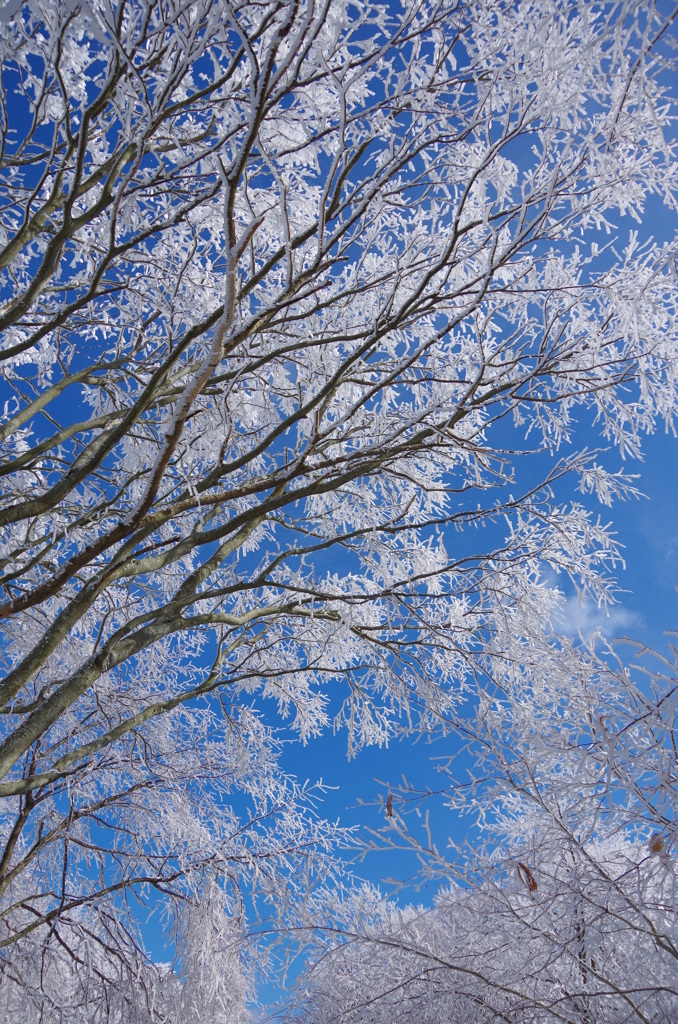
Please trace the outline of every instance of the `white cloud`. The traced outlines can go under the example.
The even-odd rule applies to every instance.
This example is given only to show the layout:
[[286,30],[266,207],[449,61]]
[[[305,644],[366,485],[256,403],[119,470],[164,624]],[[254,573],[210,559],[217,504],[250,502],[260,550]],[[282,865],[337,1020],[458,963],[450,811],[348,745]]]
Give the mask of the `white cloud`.
[[563,599],[552,618],[553,627],[561,634],[574,637],[581,635],[587,641],[596,631],[606,638],[611,639],[626,634],[642,625],[642,619],[638,614],[617,604],[607,608],[599,608],[592,601],[580,598],[576,594]]

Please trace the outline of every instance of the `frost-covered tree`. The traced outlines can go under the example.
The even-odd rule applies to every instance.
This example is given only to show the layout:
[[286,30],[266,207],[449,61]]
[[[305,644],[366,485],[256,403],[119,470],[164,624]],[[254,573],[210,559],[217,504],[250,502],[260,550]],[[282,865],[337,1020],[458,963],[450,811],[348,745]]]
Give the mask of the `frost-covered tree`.
[[[421,828],[421,811],[435,796],[407,785],[391,795],[391,812],[381,842],[414,847],[430,875],[448,878],[432,907],[398,907],[367,886],[337,899],[336,892],[324,893],[309,910],[307,922],[315,953],[298,986],[297,999],[288,1016],[313,1024],[431,1024],[442,1020],[462,1024],[622,1024],[668,1024],[678,1018],[678,895],[676,858],[678,781],[678,661],[647,665],[648,675],[633,678],[622,664],[581,654],[558,646],[559,654],[551,666],[546,659],[518,679],[515,672],[491,698],[486,690],[464,724],[473,758],[462,773],[442,764],[444,783],[436,788],[450,810],[470,813],[486,844],[429,845]],[[408,813],[417,810],[413,826]]]
[[[606,601],[617,548],[594,511],[564,497],[563,478],[606,503],[630,490],[630,480],[582,445],[576,418],[586,420],[622,455],[637,455],[641,436],[677,411],[675,244],[644,239],[639,226],[648,201],[674,216],[678,186],[672,138],[672,6],[654,2],[435,0],[383,6],[336,1],[10,0],[0,7],[0,271],[2,654],[0,768],[0,967],[50,1019],[124,1019],[111,978],[144,976],[136,904],[151,888],[176,923],[178,963],[165,988],[198,956],[182,952],[183,912],[225,914],[216,936],[239,926],[239,886],[254,881],[271,896],[292,899],[304,862],[331,842],[333,832],[304,812],[304,796],[276,769],[274,721],[284,715],[303,740],[330,724],[347,725],[350,748],[386,741],[405,721],[415,729],[453,721],[473,682],[495,672],[498,655],[519,670],[539,641],[552,597],[543,573],[566,573],[580,590]],[[138,1013],[161,1014],[150,995]],[[180,998],[200,990],[185,977]]]

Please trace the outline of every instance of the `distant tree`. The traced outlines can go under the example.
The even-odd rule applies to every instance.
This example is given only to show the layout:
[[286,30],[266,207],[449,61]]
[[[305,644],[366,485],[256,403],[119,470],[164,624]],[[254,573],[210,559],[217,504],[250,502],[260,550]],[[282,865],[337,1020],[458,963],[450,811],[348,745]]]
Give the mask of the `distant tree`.
[[[1,992],[29,992],[38,1020],[189,1019],[151,995],[195,961],[182,948],[185,913],[219,912],[218,936],[240,927],[239,887],[254,881],[284,905],[305,877],[301,865],[331,845],[334,833],[304,810],[304,796],[277,769],[274,722],[286,715],[301,739],[347,724],[350,749],[385,741],[400,728],[433,728],[448,720],[501,658],[520,672],[543,642],[554,599],[543,574],[565,572],[579,590],[606,601],[618,549],[594,512],[562,495],[565,476],[606,503],[633,490],[630,481],[581,445],[580,416],[623,454],[638,454],[641,435],[676,411],[676,245],[642,239],[635,227],[651,197],[675,214],[677,189],[670,86],[672,9],[652,2],[417,2],[396,6],[308,0],[245,2],[11,0],[1,8],[0,235],[2,617],[0,893]],[[143,955],[137,904],[151,889],[177,927],[177,974],[163,974]],[[22,995],[11,995],[13,1020],[25,1020]]]
[[577,673],[559,670],[560,656],[545,675],[537,669],[479,702],[476,716],[465,721],[474,768],[463,775],[444,765],[447,784],[437,787],[450,809],[462,809],[480,824],[486,847],[458,844],[442,852],[408,823],[407,809],[421,811],[434,797],[405,786],[394,798],[394,815],[384,832],[394,845],[414,847],[430,877],[448,878],[433,907],[396,906],[369,888],[315,904],[306,922],[315,948],[289,1017],[313,1024],[432,1024],[440,1020],[478,1024],[500,1021],[510,1024],[617,1024],[622,1021],[665,1024],[678,1018],[678,903],[676,854],[678,835],[678,661],[661,663],[657,656],[634,683],[627,668],[595,658],[560,649],[569,670],[573,655],[580,664]]

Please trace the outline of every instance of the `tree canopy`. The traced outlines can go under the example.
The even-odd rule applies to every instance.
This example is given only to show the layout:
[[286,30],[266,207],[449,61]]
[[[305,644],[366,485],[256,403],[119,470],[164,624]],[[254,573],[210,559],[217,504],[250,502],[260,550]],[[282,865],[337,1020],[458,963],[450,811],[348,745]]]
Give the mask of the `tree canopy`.
[[[675,756],[670,672],[652,693],[582,644],[557,636],[558,577],[603,604],[611,599],[619,546],[595,507],[635,493],[617,458],[638,456],[643,434],[672,425],[678,401],[676,241],[652,240],[642,226],[648,203],[677,214],[673,6],[650,0],[415,0],[398,6],[328,0],[29,0],[0,7],[0,399],[1,652],[0,711],[0,1003],[9,1021],[234,1021],[244,1014],[252,977],[238,943],[252,887],[292,926],[326,935],[327,911],[307,895],[314,871],[323,873],[328,907],[337,828],[317,817],[312,793],[279,769],[280,722],[303,740],[343,726],[350,754],[406,731],[456,730],[502,783],[466,794],[498,833],[489,863],[478,851],[424,928],[379,905],[377,952],[335,970],[339,949],[320,957],[333,979],[317,1020],[352,1019],[353,996],[333,987],[338,976],[375,988],[370,973],[413,977],[356,1020],[415,1018],[400,995],[416,990],[422,1019],[555,1021],[631,1020],[668,1020],[675,1011],[675,910],[665,908]],[[614,936],[628,924],[655,968],[651,1008],[623,988],[633,956]],[[174,965],[155,964],[143,947],[144,905],[163,913],[176,942]],[[463,948],[485,964],[438,996],[430,964],[462,957]],[[576,971],[580,994],[552,995]],[[386,825],[403,828],[398,794]],[[655,785],[638,779],[645,750]],[[512,835],[536,835],[529,857]],[[616,986],[614,998],[596,1002],[600,985]]]

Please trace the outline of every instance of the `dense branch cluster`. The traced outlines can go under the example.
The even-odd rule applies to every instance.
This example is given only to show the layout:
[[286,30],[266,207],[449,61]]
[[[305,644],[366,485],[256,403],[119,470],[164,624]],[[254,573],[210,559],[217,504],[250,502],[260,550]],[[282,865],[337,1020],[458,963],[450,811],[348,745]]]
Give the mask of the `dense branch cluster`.
[[[637,227],[649,202],[675,215],[678,184],[671,133],[671,10],[667,3],[416,0],[399,8],[334,0],[119,0],[11,0],[0,9],[0,399],[0,605],[3,677],[0,683],[0,964],[10,1020],[27,992],[47,1020],[190,1020],[194,1011],[229,1020],[236,1013],[215,979],[213,1012],[180,976],[191,959],[190,914],[222,915],[204,935],[231,935],[243,918],[241,887],[254,883],[279,904],[292,903],[313,860],[325,857],[337,831],[314,818],[308,795],[278,770],[275,724],[283,716],[303,740],[331,725],[347,725],[350,750],[386,741],[400,728],[464,727],[461,711],[510,673],[516,702],[527,699],[539,653],[563,680],[591,669],[551,636],[558,574],[598,601],[607,601],[618,550],[585,495],[609,502],[632,491],[630,479],[582,444],[576,418],[590,422],[621,455],[638,455],[642,433],[672,422],[678,400],[676,244],[643,238]],[[176,924],[176,971],[152,965],[143,952],[136,903],[150,893]],[[572,478],[584,496],[572,502],[562,481]],[[529,897],[514,926],[528,928]]]

